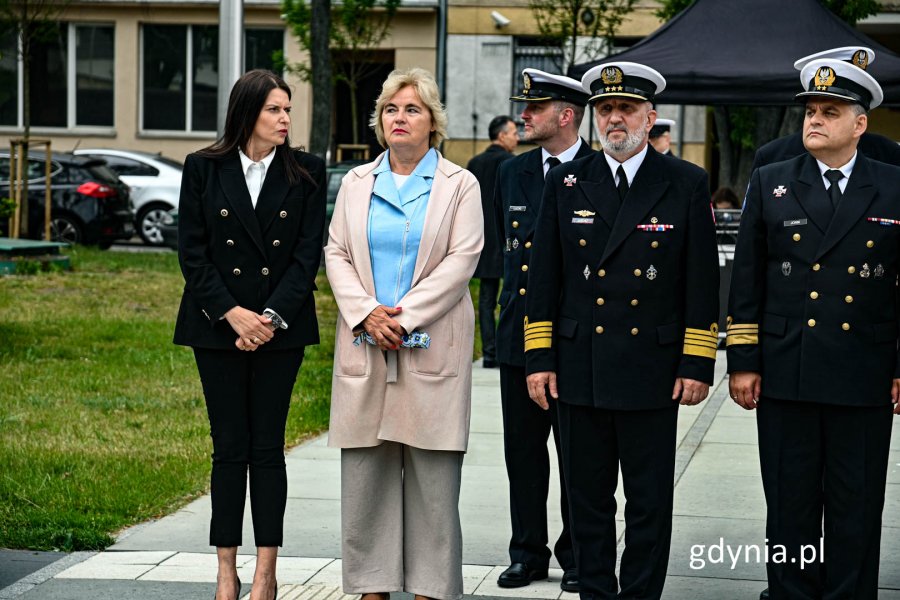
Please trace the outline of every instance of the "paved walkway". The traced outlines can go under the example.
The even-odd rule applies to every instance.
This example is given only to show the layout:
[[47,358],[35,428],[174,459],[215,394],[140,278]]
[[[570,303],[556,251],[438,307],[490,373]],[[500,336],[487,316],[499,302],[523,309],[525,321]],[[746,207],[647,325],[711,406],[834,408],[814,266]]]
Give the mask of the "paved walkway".
[[[765,585],[765,566],[752,549],[764,547],[764,500],[759,473],[754,415],[742,410],[728,400],[722,352],[711,398],[698,407],[682,408],[679,416],[673,539],[665,595],[666,599],[754,600]],[[0,591],[0,597],[27,600],[80,600],[111,597],[118,600],[207,599],[213,594],[216,569],[215,556],[206,544],[210,511],[208,495],[166,518],[125,531],[114,546],[101,553],[74,553]],[[464,462],[460,508],[463,527],[465,594],[473,600],[503,597],[574,600],[575,595],[559,592],[560,569],[551,569],[550,580],[511,591],[496,587],[496,576],[506,567],[509,534],[508,493],[503,454],[498,371],[475,367],[473,377],[473,413],[469,451]],[[327,448],[324,435],[294,449],[287,457],[289,483],[285,543],[278,563],[279,599],[340,600],[339,481],[339,451]],[[900,554],[900,437],[895,433],[892,446],[882,542],[881,598],[900,600],[900,565],[894,558]],[[245,582],[243,593],[248,594],[254,566],[253,547],[239,549],[240,578]],[[549,500],[551,515],[558,514],[559,487],[553,484]],[[620,488],[618,522],[622,534],[624,498]],[[244,539],[252,541],[248,509]],[[742,551],[733,562],[725,545]],[[555,522],[550,539],[560,531]]]

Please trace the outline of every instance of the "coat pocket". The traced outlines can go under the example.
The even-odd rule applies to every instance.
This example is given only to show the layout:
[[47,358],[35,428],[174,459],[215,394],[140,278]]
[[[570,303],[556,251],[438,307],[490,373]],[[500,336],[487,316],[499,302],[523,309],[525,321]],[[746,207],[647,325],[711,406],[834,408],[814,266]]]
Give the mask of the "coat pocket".
[[431,338],[429,349],[419,348],[410,349],[410,371],[417,374],[431,376],[454,377],[458,375],[460,358],[460,348],[457,339],[458,331],[461,331],[463,326],[461,321],[462,309],[462,303],[455,306],[447,315],[422,329],[428,333]]
[[780,337],[785,335],[787,323],[787,319],[782,316],[770,313],[765,313],[763,316],[762,324],[761,328],[764,333]]
[[559,317],[558,333],[559,337],[569,339],[571,339],[575,337],[577,330],[578,322],[574,319],[563,317]]
[[354,336],[341,315],[339,315],[335,342],[336,346],[335,353],[335,374],[340,377],[364,377],[369,375],[368,344],[364,341],[357,345],[354,344]]

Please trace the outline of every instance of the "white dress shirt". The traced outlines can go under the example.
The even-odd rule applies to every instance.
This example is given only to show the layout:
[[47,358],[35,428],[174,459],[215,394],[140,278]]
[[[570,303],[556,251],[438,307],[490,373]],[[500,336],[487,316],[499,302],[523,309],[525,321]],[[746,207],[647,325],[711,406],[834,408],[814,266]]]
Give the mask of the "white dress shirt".
[[258,162],[253,161],[239,149],[239,155],[245,179],[254,209],[256,208],[259,195],[261,189],[266,175],[275,155],[275,147],[269,154]]
[[[844,177],[838,181],[839,188],[843,194],[848,184],[849,179],[856,162],[857,152],[854,153],[850,160],[846,164],[836,169],[841,171]],[[826,191],[830,188],[831,182],[824,176],[825,172],[832,169],[832,168],[817,159],[816,161],[818,165]]]
[[621,164],[625,172],[628,182],[629,187],[632,186],[637,173],[648,151],[647,144],[640,152],[628,159],[623,163],[618,162],[617,160],[604,152],[604,156],[612,172],[615,185],[618,186],[618,168]]
[[[565,163],[574,159],[580,148],[582,143],[581,138],[578,138],[574,144],[554,157],[560,159],[560,163]],[[547,151],[548,150],[542,148],[542,164],[544,177],[546,177],[550,167],[547,163],[548,159],[554,156]]]

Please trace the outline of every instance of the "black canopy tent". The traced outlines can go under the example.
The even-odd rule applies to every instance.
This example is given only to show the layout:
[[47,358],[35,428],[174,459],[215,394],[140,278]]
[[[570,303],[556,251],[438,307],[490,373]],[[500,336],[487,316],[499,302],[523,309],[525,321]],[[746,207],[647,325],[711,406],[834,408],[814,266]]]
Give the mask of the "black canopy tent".
[[659,71],[667,79],[667,86],[658,101],[666,104],[733,105],[781,105],[793,103],[794,95],[801,90],[798,72],[792,66],[797,58],[834,47],[861,45],[874,49],[875,59],[867,70],[883,87],[886,104],[900,105],[900,57],[845,23],[816,0],[698,0],[649,36],[625,51],[601,60],[573,66],[568,75],[579,79],[591,67],[611,60],[630,61],[645,64]]

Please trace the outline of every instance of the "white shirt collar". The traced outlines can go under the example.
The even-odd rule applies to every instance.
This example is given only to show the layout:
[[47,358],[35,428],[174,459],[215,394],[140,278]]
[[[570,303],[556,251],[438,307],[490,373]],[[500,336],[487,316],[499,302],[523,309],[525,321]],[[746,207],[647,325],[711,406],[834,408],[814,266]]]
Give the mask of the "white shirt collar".
[[[258,164],[253,161],[239,148],[239,157],[241,162],[243,174],[247,177],[248,171],[251,165]],[[273,147],[272,151],[265,157],[258,162],[263,164],[265,169],[264,173],[268,173],[271,164],[274,159],[276,148]]]
[[617,175],[618,166],[622,166],[628,179],[628,185],[631,186],[642,163],[647,154],[649,143],[647,143],[641,151],[628,159],[623,163],[619,163],[615,158],[604,152],[604,156],[611,170],[614,181],[618,186]]
[[[837,170],[841,171],[844,176],[838,183],[842,193],[845,190],[856,161],[858,153],[855,151],[850,160],[845,164],[837,169]],[[824,177],[825,172],[832,169],[832,168],[817,159],[816,160],[822,179],[826,189],[830,188],[831,182]]]
[[[560,160],[560,163],[565,163],[573,160],[580,149],[582,141],[580,137],[579,137],[574,144],[559,154],[554,156]],[[549,169],[547,163],[547,159],[553,156],[546,149],[542,148],[541,150],[542,162],[545,176]]]

